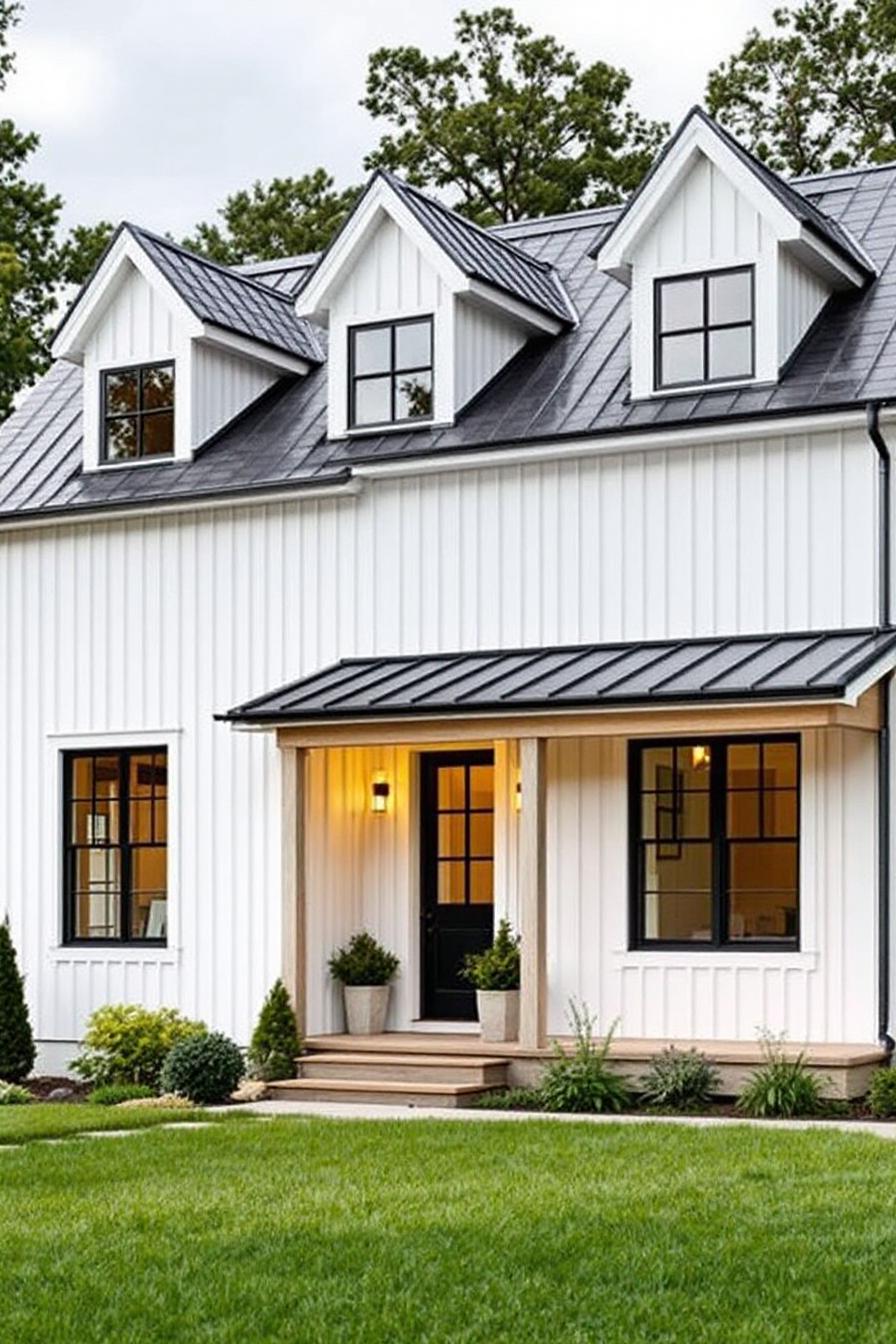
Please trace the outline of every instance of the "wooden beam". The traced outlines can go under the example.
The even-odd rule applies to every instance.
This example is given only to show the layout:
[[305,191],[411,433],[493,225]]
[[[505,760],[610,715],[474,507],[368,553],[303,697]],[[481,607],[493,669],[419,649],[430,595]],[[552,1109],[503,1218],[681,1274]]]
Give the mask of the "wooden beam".
[[491,743],[496,738],[519,740],[527,737],[552,738],[621,736],[626,737],[748,732],[791,732],[806,729],[836,726],[875,729],[879,721],[878,697],[870,690],[856,706],[824,702],[787,705],[745,705],[685,708],[641,708],[568,713],[466,717],[395,718],[378,721],[325,722],[276,728],[278,741],[282,746],[313,747],[340,746]]
[[540,1048],[546,1044],[547,1004],[546,977],[546,744],[543,738],[528,737],[520,740],[521,809],[519,815],[518,850],[518,872],[521,946],[521,983],[519,1043],[529,1048]]
[[281,848],[282,880],[281,933],[282,937],[281,974],[294,1006],[298,1030],[303,1035],[306,1027],[305,878],[305,816],[307,753],[303,748],[281,747]]

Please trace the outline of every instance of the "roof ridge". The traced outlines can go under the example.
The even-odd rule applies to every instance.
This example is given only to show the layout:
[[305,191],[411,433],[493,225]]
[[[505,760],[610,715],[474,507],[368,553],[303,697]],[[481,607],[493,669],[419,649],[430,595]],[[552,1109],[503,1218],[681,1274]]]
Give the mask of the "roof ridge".
[[128,221],[123,221],[123,227],[138,237],[142,236],[161,246],[187,257],[191,260],[219,273],[230,279],[234,279],[249,286],[267,296],[271,296],[291,306],[293,301],[290,295],[274,289],[251,276],[242,273],[233,268],[205,257],[178,243],[171,239]]

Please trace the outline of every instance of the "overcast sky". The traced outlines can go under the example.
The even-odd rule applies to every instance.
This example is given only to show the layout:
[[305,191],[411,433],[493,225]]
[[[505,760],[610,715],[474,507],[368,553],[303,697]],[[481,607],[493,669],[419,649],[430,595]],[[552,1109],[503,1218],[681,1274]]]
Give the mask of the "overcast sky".
[[[367,53],[378,45],[417,44],[429,53],[450,49],[453,17],[464,0],[116,0],[25,0],[25,15],[13,39],[19,66],[0,102],[0,113],[41,134],[42,144],[31,170],[66,199],[66,223],[125,218],[177,235],[211,214],[231,190],[279,175],[299,175],[322,163],[343,186],[361,177],[361,159],[379,135],[357,100],[362,96]],[[777,0],[516,0],[515,11],[539,32],[551,32],[587,62],[599,58],[624,67],[633,75],[633,102],[646,114],[674,122],[703,94],[706,72],[737,47],[750,25],[766,26]],[[467,0],[468,9],[490,7]]]

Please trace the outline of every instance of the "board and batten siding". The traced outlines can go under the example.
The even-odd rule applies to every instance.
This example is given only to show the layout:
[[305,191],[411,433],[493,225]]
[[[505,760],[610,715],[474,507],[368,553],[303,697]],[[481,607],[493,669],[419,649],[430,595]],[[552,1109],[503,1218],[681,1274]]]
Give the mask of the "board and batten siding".
[[[92,1007],[121,997],[172,1003],[245,1041],[261,999],[278,970],[280,933],[279,759],[270,735],[234,731],[213,714],[344,656],[872,624],[876,613],[875,465],[864,435],[857,431],[504,467],[366,483],[359,495],[0,533],[0,677],[5,691],[0,699],[0,884],[23,960],[39,1038],[71,1041]],[[177,876],[171,899],[168,950],[60,948],[59,797],[51,766],[62,744],[122,741],[128,733],[172,744]]]
[[194,445],[203,444],[216,432],[231,421],[278,380],[277,372],[242,356],[197,342],[192,347],[192,441]]

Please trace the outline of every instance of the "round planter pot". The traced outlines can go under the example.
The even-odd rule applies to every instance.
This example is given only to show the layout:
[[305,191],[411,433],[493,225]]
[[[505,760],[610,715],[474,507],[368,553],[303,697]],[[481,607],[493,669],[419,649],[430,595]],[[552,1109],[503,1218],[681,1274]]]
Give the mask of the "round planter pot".
[[351,1035],[370,1035],[379,1034],[384,1031],[390,992],[390,984],[375,986],[343,986],[347,1033]]
[[477,990],[477,1008],[481,1029],[481,1037],[484,1042],[508,1042],[517,1040],[519,1025],[519,990],[495,991]]

